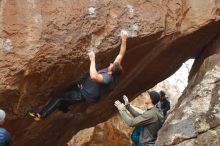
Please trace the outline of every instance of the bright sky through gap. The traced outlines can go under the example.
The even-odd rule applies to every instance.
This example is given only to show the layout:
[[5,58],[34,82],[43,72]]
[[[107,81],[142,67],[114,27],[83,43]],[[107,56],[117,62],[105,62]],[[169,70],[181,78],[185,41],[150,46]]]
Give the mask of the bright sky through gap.
[[194,59],[189,59],[189,60],[182,64],[182,65],[173,75],[168,78],[167,77],[168,82],[169,82],[173,85],[178,87],[176,88],[180,89],[178,90],[182,92],[184,90],[188,83],[188,78],[189,72],[191,68],[194,61]]

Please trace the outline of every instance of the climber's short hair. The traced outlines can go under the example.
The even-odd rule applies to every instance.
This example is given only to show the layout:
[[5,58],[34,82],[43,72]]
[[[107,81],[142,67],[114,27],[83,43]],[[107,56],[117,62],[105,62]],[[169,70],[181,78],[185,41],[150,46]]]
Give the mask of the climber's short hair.
[[116,63],[113,63],[112,71],[112,75],[115,76],[120,76],[123,71],[123,69],[121,65],[119,63],[115,62]]

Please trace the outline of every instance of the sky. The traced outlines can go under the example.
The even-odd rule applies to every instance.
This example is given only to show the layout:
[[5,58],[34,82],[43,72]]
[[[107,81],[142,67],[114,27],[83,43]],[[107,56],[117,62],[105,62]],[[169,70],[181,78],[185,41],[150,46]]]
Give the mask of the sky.
[[184,90],[188,83],[188,78],[189,72],[191,68],[194,61],[194,59],[189,59],[189,60],[182,64],[182,65],[173,75],[166,79],[169,82],[173,85],[178,87],[179,91],[183,92],[182,91]]

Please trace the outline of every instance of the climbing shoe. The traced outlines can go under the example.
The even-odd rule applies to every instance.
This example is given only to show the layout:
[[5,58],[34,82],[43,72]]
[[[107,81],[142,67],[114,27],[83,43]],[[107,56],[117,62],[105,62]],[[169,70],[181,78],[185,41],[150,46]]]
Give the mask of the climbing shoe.
[[33,117],[35,121],[40,121],[41,117],[40,119],[40,114],[32,112],[27,113],[32,117]]

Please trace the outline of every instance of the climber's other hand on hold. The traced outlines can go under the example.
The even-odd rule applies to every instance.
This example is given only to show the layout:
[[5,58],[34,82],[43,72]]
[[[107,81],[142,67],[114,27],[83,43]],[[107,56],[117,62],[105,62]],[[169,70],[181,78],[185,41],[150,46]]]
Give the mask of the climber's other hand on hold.
[[90,61],[94,61],[95,59],[95,55],[94,51],[90,51],[88,54]]

